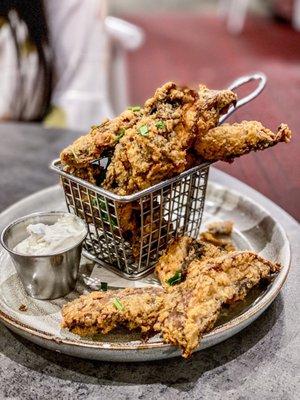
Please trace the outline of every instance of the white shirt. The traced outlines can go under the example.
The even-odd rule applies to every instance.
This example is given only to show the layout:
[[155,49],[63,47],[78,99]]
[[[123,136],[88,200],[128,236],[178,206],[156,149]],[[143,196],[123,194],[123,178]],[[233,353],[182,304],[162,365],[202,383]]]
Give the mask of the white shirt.
[[[104,29],[104,19],[106,15],[106,3],[102,0],[44,0],[50,40],[54,62],[54,75],[51,104],[62,109],[66,119],[66,125],[71,128],[83,130],[107,117],[111,117],[113,113],[108,101],[108,78],[109,68],[107,35]],[[0,29],[0,119],[16,119],[30,120],[38,117],[37,112],[43,85],[38,75],[38,61],[36,52],[31,52],[21,59],[21,72],[18,68],[15,46],[8,24]],[[26,39],[26,26],[18,19],[17,15],[13,15],[18,35],[21,41]]]

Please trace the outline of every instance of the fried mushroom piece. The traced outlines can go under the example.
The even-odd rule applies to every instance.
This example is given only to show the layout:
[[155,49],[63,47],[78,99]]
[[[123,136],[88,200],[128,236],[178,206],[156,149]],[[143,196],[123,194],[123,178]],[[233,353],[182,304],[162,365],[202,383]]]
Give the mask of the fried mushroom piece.
[[189,267],[189,274],[187,280],[169,291],[165,296],[163,307],[159,314],[158,320],[154,327],[157,331],[161,332],[164,342],[172,344],[181,348],[183,357],[188,358],[198,346],[201,338],[204,333],[212,329],[218,318],[223,304],[227,304],[244,298],[251,288],[258,284],[261,279],[270,279],[273,273],[279,272],[280,266],[268,261],[252,252],[234,252],[220,257],[202,262],[197,260],[193,261]]
[[224,251],[228,252],[235,251],[236,249],[231,240],[230,236],[219,234],[214,234],[208,231],[207,231],[200,233],[200,240],[207,244],[209,244],[223,250]]
[[[199,92],[179,86],[172,82],[168,82],[156,91],[154,96],[145,102],[144,107],[125,111],[113,120],[107,120],[98,126],[93,126],[88,134],[78,139],[61,152],[61,161],[65,171],[96,185],[103,181],[103,175],[107,174],[103,184],[104,188],[122,195],[130,194],[145,188],[177,174],[194,165],[198,162],[192,149],[196,136],[217,124],[219,117],[228,107],[236,101],[236,95],[229,90],[219,91],[212,91],[204,86],[200,87]],[[121,231],[127,233],[134,238],[133,244],[137,254],[140,237],[138,230],[139,220],[138,213],[134,210],[130,211],[129,202],[126,211],[132,218],[123,218],[118,212]],[[97,169],[89,163],[110,152],[112,159],[107,171]],[[155,231],[157,224],[152,224]]]
[[99,125],[92,126],[88,134],[80,137],[61,152],[60,157],[62,164],[78,169],[86,167],[93,161],[99,158],[103,153],[105,151],[113,150],[125,132],[125,130],[133,126],[142,115],[143,113],[142,109],[138,110],[140,111],[126,110],[117,117],[111,120],[107,119],[105,120]]
[[196,161],[190,151],[197,136],[211,127],[216,126],[221,113],[236,100],[236,95],[230,91],[210,91],[206,88],[199,92],[186,88],[179,87],[174,82],[169,82],[157,90],[153,98],[149,99],[145,104],[142,118],[131,129],[127,129],[125,134],[115,149],[114,155],[107,171],[107,176],[104,182],[104,187],[121,195],[130,194],[146,188],[182,172],[192,165]]
[[264,127],[260,122],[254,121],[243,121],[243,122],[230,125],[231,124],[224,124],[209,130],[204,135],[198,135],[194,147],[197,153],[201,156],[203,160],[210,161],[216,161],[220,160],[227,161],[231,161],[235,158],[253,151],[262,150],[275,145],[280,142],[288,143],[291,138],[291,132],[286,124],[280,124],[276,133]]
[[230,235],[232,234],[233,226],[233,222],[228,220],[224,221],[220,220],[221,221],[213,221],[211,222],[206,224],[206,227],[208,231],[209,232],[216,235]]
[[237,95],[233,92],[229,90],[212,90],[208,88],[204,85],[200,85],[198,92],[197,108],[200,110],[199,115],[197,122],[197,139],[200,138],[207,132],[218,125],[220,116],[227,112],[230,106],[235,106],[237,99]]
[[200,235],[200,239],[204,242],[216,246],[221,249],[227,252],[235,251],[236,249],[232,242],[231,236],[233,228],[233,221],[214,221],[206,224],[207,231],[202,232]]
[[171,288],[170,280],[178,275],[178,282],[185,280],[188,273],[190,263],[195,259],[203,261],[210,258],[217,257],[223,254],[226,254],[226,250],[200,240],[199,240],[186,236],[174,238],[158,261],[155,267],[155,273],[163,287],[168,290]]
[[179,88],[173,83],[168,83],[156,91],[155,96],[145,103],[144,114],[134,127],[128,129],[116,147],[110,164],[107,170],[107,175],[103,185],[107,189],[122,195],[130,194],[146,188],[167,178],[175,175],[185,170],[186,166],[187,149],[191,146],[196,134],[196,110],[191,108],[197,96],[196,92],[192,90]]
[[90,164],[85,167],[79,168],[74,168],[76,167],[66,165],[64,168],[64,171],[73,175],[79,178],[95,185],[98,183],[104,173],[104,171],[102,167],[98,165],[94,164]]
[[124,326],[130,330],[139,329],[144,337],[152,332],[163,302],[163,289],[152,287],[147,288],[129,288],[122,290],[116,290],[104,292],[99,291],[92,292],[64,305],[62,312],[63,319],[62,324],[62,328],[67,328],[72,332],[81,336],[91,336],[100,333],[106,334],[114,329],[118,326]]
[[203,132],[217,125],[220,115],[224,113],[230,105],[236,103],[236,95],[229,90],[217,91],[210,90],[202,84],[199,89],[198,93],[194,90],[178,86],[172,82],[168,82],[156,91],[153,97],[146,101],[144,107],[133,107],[125,111],[112,120],[106,119],[99,125],[93,126],[87,135],[82,136],[76,140],[69,146],[62,151],[60,157],[63,166],[71,166],[76,169],[87,167],[89,163],[101,157],[105,151],[113,151],[122,137],[130,133],[130,129],[134,127],[137,132],[141,126],[150,123],[149,129],[166,137],[166,133],[176,131],[177,139],[185,146],[194,138],[196,131]]

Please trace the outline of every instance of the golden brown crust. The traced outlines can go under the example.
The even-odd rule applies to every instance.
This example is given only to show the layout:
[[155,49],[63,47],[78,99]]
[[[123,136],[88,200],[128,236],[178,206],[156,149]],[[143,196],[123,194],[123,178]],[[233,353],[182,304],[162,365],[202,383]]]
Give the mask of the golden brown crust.
[[111,150],[116,146],[123,131],[123,129],[127,129],[135,124],[137,120],[141,117],[143,111],[135,112],[131,110],[126,110],[117,117],[112,120],[107,119],[97,126],[92,126],[88,134],[79,138],[61,152],[60,157],[62,164],[74,167],[75,168],[84,168],[91,162],[99,158],[105,150]]
[[197,107],[200,111],[198,120],[197,121],[197,138],[201,138],[206,132],[218,125],[220,116],[226,113],[230,106],[235,105],[237,100],[237,95],[233,92],[229,90],[212,90],[208,88],[204,85],[200,85],[198,93],[199,97],[197,103]]
[[189,357],[199,344],[199,340],[204,333],[212,329],[218,317],[223,304],[233,302],[244,298],[250,289],[258,283],[262,278],[269,278],[271,274],[279,271],[280,266],[272,263],[251,252],[234,252],[220,257],[202,262],[197,260],[193,261],[189,267],[189,274],[186,281],[175,287],[165,295],[163,305],[154,329],[160,331],[166,343],[170,343],[181,348],[183,357]]
[[95,164],[88,164],[86,167],[78,168],[73,167],[68,165],[64,166],[64,171],[75,176],[79,178],[95,185],[97,185],[98,182],[104,171],[99,165]]
[[[141,190],[165,179],[180,173],[197,161],[190,151],[196,138],[200,134],[217,125],[220,115],[232,104],[236,101],[236,95],[229,90],[219,91],[210,90],[204,86],[200,87],[199,92],[183,87],[178,86],[173,82],[168,82],[156,91],[153,97],[146,101],[144,106],[137,111],[127,110],[112,120],[106,120],[98,126],[94,126],[87,135],[81,137],[61,152],[61,161],[63,166],[72,168],[76,175],[83,174],[79,170],[86,167],[93,161],[103,155],[106,150],[114,153],[108,169],[104,187],[120,194],[130,194],[136,191]],[[147,133],[143,135],[139,132],[141,127],[147,127]]]
[[[230,91],[211,91],[204,87],[198,93],[190,89],[178,87],[174,82],[168,82],[156,91],[155,95],[144,104],[143,115],[131,129],[127,129],[125,134],[116,147],[112,160],[108,168],[104,187],[123,195],[130,194],[148,187],[182,172],[192,165],[195,160],[190,152],[197,135],[216,125],[223,110],[235,101],[236,95]],[[147,127],[147,132],[144,136],[140,132],[141,127]]]
[[200,233],[200,239],[196,239],[186,236],[177,237],[170,243],[158,261],[155,268],[155,273],[163,287],[168,290],[170,288],[169,279],[171,279],[179,273],[181,281],[185,280],[189,270],[189,264],[194,260],[203,261],[212,258],[218,257],[232,251],[235,251],[236,249],[231,240],[231,235],[233,228],[233,223],[230,221],[214,221],[206,225],[208,231]]
[[279,271],[280,266],[271,262],[252,252],[242,251],[235,251],[221,256],[200,261],[195,259],[189,263],[186,280],[165,292],[160,288],[133,288],[121,290],[104,292],[93,292],[83,296],[65,305],[62,310],[63,319],[62,327],[67,328],[74,333],[84,336],[100,333],[107,333],[119,326],[124,326],[130,330],[138,329],[146,336],[155,331],[161,332],[164,341],[181,348],[183,357],[189,357],[197,347],[203,334],[213,328],[223,304],[228,304],[243,299],[251,288],[257,284],[262,279],[268,279],[275,273]]
[[214,234],[210,232],[206,231],[207,232],[202,232],[200,235],[200,240],[204,242],[213,246],[215,246],[220,249],[227,252],[235,251],[236,249],[231,240],[230,236],[225,235],[221,234]]
[[220,220],[221,221],[213,221],[206,224],[207,231],[213,234],[218,235],[226,235],[230,236],[232,234],[233,228],[233,222],[228,220],[224,221]]
[[234,158],[250,152],[251,151],[263,150],[280,142],[289,142],[291,138],[291,132],[286,124],[281,124],[276,133],[274,133],[263,126],[260,122],[254,121],[243,121],[243,122],[230,125],[231,124],[223,124],[206,132],[206,134],[197,136],[197,139],[195,145],[195,149],[200,156],[205,160],[210,161],[218,161],[216,160],[230,161]]
[[187,236],[183,236],[174,239],[168,246],[164,253],[158,261],[155,267],[155,273],[163,287],[167,290],[169,290],[171,286],[168,282],[169,279],[175,276],[175,274],[180,273],[182,281],[185,280],[189,270],[190,263],[195,259],[203,261],[212,258],[225,254],[227,251],[222,248],[213,245],[200,240],[197,240]]
[[[122,195],[127,195],[146,188],[165,179],[169,178],[204,160],[214,161],[219,160],[229,161],[236,157],[253,150],[261,150],[282,141],[286,142],[290,141],[291,133],[287,125],[281,124],[276,135],[256,121],[244,121],[239,124],[217,126],[219,121],[219,117],[227,111],[230,106],[235,105],[237,99],[236,94],[229,90],[218,91],[208,89],[205,85],[200,85],[198,92],[188,88],[178,86],[173,82],[169,82],[156,90],[153,97],[146,101],[143,107],[127,110],[112,120],[106,120],[98,126],[93,126],[88,134],[78,139],[61,152],[61,161],[66,170],[77,176],[85,176],[87,168],[91,162],[108,153],[112,159],[107,171],[103,186],[109,190]],[[98,183],[96,177],[91,176],[89,171],[89,181]]]
[[[159,310],[162,305],[163,297],[162,299],[163,290],[159,288],[150,287],[152,288],[130,288],[122,290],[109,291],[105,292],[92,292],[77,299],[65,305],[62,310],[62,314],[63,318],[62,327],[66,328],[75,333],[86,336],[98,333],[102,333],[106,334],[118,326],[124,326],[131,330],[138,329],[144,334],[151,332],[156,321]],[[116,308],[116,301],[120,303],[120,308]]]
[[190,109],[197,97],[197,93],[191,90],[178,87],[173,83],[169,82],[155,92],[153,98],[146,101],[142,117],[132,128],[128,129],[116,147],[103,186],[108,189],[123,195],[132,193],[146,188],[167,178],[175,175],[185,170],[186,166],[187,149],[191,146],[196,134],[196,114]]

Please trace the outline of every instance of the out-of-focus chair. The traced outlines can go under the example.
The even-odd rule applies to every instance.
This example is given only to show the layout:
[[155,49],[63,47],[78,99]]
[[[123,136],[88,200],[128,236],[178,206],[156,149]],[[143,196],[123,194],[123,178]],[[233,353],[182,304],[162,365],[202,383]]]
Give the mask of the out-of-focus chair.
[[113,111],[118,114],[128,106],[128,88],[127,75],[126,52],[129,51],[133,51],[139,48],[142,44],[144,40],[144,33],[139,27],[116,17],[108,16],[105,20],[105,29],[108,35],[110,48],[110,84],[109,90],[110,100],[112,104]]
[[[242,32],[244,25],[249,4],[249,0],[219,0],[219,13],[221,16],[226,18],[226,23],[228,31],[234,34],[238,34]],[[294,0],[292,22],[294,29],[300,31],[300,0]]]
[[219,12],[220,16],[226,18],[226,22],[227,28],[230,33],[237,34],[241,33],[243,29],[248,8],[249,0],[219,0]]
[[300,0],[294,0],[294,4],[293,21],[293,26],[295,30],[300,31]]

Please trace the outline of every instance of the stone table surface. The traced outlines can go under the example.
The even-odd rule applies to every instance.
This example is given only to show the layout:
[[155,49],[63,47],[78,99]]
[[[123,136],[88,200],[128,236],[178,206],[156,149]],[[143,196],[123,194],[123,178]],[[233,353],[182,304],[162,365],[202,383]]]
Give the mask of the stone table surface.
[[[131,364],[101,362],[78,359],[46,350],[23,339],[12,333],[0,323],[0,399],[140,399],[173,399],[246,400],[250,399],[295,400],[300,397],[300,351],[299,318],[300,314],[299,299],[300,230],[297,222],[273,203],[249,187],[224,173],[212,168],[210,179],[239,191],[257,201],[281,222],[287,233],[291,244],[292,254],[292,263],[289,277],[281,293],[265,313],[246,329],[224,342],[195,354],[187,362],[180,358],[154,362]],[[72,140],[77,134],[58,130],[45,130],[39,126],[29,125],[1,124],[0,129],[1,144],[0,151],[0,210],[27,195],[57,182],[57,177],[49,172],[47,166],[51,159],[56,157],[59,150]]]

